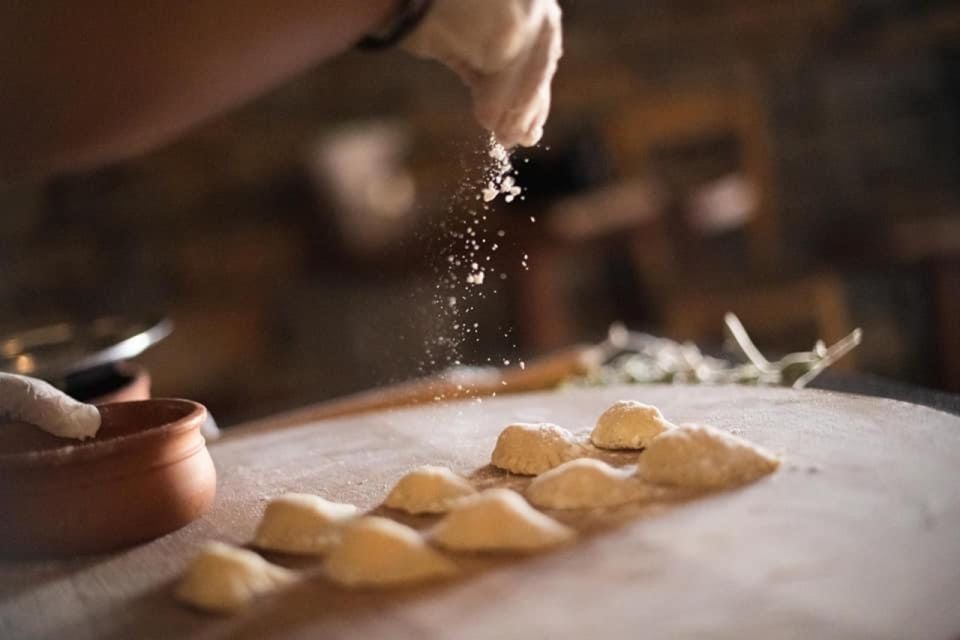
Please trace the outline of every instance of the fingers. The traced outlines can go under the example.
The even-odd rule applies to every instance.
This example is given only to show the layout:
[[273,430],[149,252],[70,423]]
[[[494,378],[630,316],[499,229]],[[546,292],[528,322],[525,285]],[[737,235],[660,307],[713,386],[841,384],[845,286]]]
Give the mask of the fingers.
[[492,132],[500,143],[508,147],[519,145],[531,146],[540,141],[551,104],[551,85],[562,50],[561,12],[556,0],[447,0],[434,8],[431,20],[405,42],[404,47],[416,55],[438,59],[455,71],[472,90],[476,118],[482,126]]
[[81,403],[68,396],[48,383],[38,379],[12,374],[0,373],[0,414],[15,420],[30,423],[56,436],[83,439],[94,436],[100,427],[101,418],[98,410],[95,406]]
[[509,68],[487,80],[486,85],[481,91],[486,93],[478,102],[478,119],[481,109],[487,121],[492,120],[492,131],[503,146],[525,145],[530,147],[540,141],[551,103],[551,85],[562,50],[562,37],[559,25],[559,9],[548,11],[533,46]]
[[545,19],[545,12],[555,0],[459,0],[482,6],[480,14],[471,16],[470,22],[463,24],[456,37],[461,41],[466,33],[486,34],[482,37],[483,46],[477,49],[465,48],[468,61],[475,70],[487,74],[495,74],[507,69],[528,50],[535,39]]
[[551,100],[551,94],[548,86],[545,91],[541,92],[535,107],[530,113],[531,117],[527,125],[524,129],[523,137],[519,140],[519,144],[527,147],[536,145],[541,140],[548,115],[549,115]]
[[550,42],[546,44],[543,54],[545,57],[535,63],[540,71],[539,84],[536,89],[533,99],[526,104],[526,112],[518,121],[519,129],[522,133],[519,143],[525,146],[533,146],[539,142],[550,110],[551,102],[551,86],[560,53],[559,43],[553,38],[560,32],[550,32]]

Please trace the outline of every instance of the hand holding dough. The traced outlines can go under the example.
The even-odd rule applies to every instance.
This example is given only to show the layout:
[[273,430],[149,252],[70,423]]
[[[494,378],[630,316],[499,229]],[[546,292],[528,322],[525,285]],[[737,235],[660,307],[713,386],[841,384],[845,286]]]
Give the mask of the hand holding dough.
[[14,420],[32,424],[55,436],[82,440],[96,435],[101,423],[101,416],[96,406],[79,402],[44,381],[34,378],[0,372],[0,414]]
[[505,148],[517,145],[532,146],[540,140],[551,105],[551,84],[562,50],[561,10],[556,0],[437,0],[423,22],[403,44],[404,48],[416,56],[438,60],[455,72],[471,89],[476,117],[482,126],[491,131]]

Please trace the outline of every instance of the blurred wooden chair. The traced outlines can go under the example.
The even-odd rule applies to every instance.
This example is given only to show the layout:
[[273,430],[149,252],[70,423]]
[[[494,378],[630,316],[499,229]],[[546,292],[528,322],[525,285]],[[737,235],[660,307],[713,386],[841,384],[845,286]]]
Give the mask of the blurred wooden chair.
[[[783,337],[786,350],[806,347],[799,339],[837,341],[852,329],[843,281],[836,273],[804,273],[792,267],[786,255],[777,208],[773,148],[765,103],[750,89],[725,90],[707,89],[638,97],[611,120],[603,133],[620,181],[555,201],[535,231],[526,230],[518,242],[529,268],[520,273],[513,286],[522,339],[531,351],[546,351],[580,339],[578,316],[588,301],[571,299],[569,279],[578,277],[577,266],[615,250],[625,251],[658,317],[661,331],[672,338],[714,343],[721,337],[723,313],[734,310],[758,337]],[[671,153],[691,147],[695,158],[697,145],[719,140],[734,150],[729,163],[719,168],[711,166],[695,180],[670,174]],[[851,367],[852,358],[846,358],[839,367]]]
[[542,223],[533,231],[522,232],[516,245],[522,248],[524,269],[518,273],[512,287],[521,338],[526,348],[537,353],[558,349],[584,338],[579,333],[578,309],[583,303],[571,301],[571,278],[575,279],[578,261],[618,250],[625,252],[638,233],[654,232],[665,210],[659,186],[652,181],[637,178],[559,200],[550,208]]
[[[720,336],[724,312],[734,310],[757,335],[791,336],[799,326],[831,343],[852,330],[842,278],[832,273],[803,273],[792,266],[784,246],[777,206],[773,145],[765,102],[755,91],[748,89],[704,90],[659,95],[627,107],[612,121],[606,132],[618,172],[627,179],[640,175],[658,181],[666,191],[669,205],[653,227],[632,235],[630,252],[633,264],[659,309],[663,332],[673,338],[710,342]],[[736,151],[733,165],[726,173],[698,185],[675,184],[658,161],[666,151],[716,139],[730,140]],[[720,237],[739,236],[739,244],[720,241]],[[851,367],[853,359],[846,359],[841,366]],[[789,348],[801,348],[807,345],[793,343]]]
[[935,343],[941,383],[944,389],[954,392],[960,392],[960,333],[956,326],[960,313],[960,209],[952,209],[927,217],[919,217],[889,224],[880,234],[879,252],[894,259],[900,264],[922,266],[928,273],[930,302],[934,324],[932,331]]
[[[779,225],[775,200],[774,163],[767,113],[762,100],[750,92],[732,90],[702,90],[654,96],[628,107],[615,117],[605,133],[620,175],[628,179],[635,175],[655,176],[664,170],[656,162],[657,153],[709,140],[728,139],[736,146],[736,165],[728,169],[727,176],[736,175],[751,194],[750,212],[741,220],[751,272],[766,272],[778,268],[782,256]],[[675,243],[699,244],[700,236],[687,218],[669,220]],[[696,199],[695,191],[674,194],[676,217],[688,218],[691,201]],[[686,248],[676,245],[673,263],[662,267],[676,269],[684,263]],[[675,276],[664,274],[669,280]]]

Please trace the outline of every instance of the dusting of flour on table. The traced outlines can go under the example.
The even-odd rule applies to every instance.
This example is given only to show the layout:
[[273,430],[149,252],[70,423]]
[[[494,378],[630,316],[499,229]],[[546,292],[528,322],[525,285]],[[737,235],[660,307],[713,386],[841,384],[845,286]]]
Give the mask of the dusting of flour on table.
[[319,496],[299,493],[288,493],[273,499],[267,506],[256,532],[254,542],[257,547],[262,549],[297,554],[322,554],[338,539],[340,526],[358,514],[355,505],[331,502]]
[[[468,173],[451,199],[445,216],[437,221],[437,233],[427,250],[433,258],[433,267],[436,279],[429,312],[436,327],[436,333],[425,340],[421,373],[428,374],[447,367],[461,365],[465,345],[472,342],[480,344],[482,334],[496,331],[512,342],[513,327],[509,325],[489,326],[483,324],[481,311],[488,297],[498,295],[509,276],[506,260],[512,259],[513,253],[504,250],[510,242],[507,231],[492,227],[494,202],[501,194],[505,203],[524,198],[522,188],[518,184],[511,151],[503,147],[491,136],[484,148],[477,150],[467,166]],[[498,358],[488,356],[485,363],[493,365]]]
[[575,531],[533,508],[516,492],[507,489],[495,488],[460,500],[448,514],[430,532],[432,541],[442,547],[457,551],[481,551],[526,552],[542,550],[572,541],[577,536]]
[[284,568],[271,564],[253,552],[216,542],[207,544],[188,567],[176,591],[176,596],[178,600],[193,607],[215,613],[230,613],[249,606],[258,597],[277,590],[296,580],[296,574]]
[[417,531],[407,526],[382,517],[367,516],[353,521],[345,527],[342,537],[327,559],[325,566],[328,577],[339,584],[350,587],[371,586],[386,586],[414,583],[451,576],[457,571],[453,562],[429,546]]

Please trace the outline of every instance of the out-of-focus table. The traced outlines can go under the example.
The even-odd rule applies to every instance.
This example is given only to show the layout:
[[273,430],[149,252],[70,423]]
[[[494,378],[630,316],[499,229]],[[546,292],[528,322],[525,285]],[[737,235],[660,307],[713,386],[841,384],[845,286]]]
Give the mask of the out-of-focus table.
[[909,384],[870,374],[833,372],[828,370],[822,374],[811,384],[812,388],[867,396],[893,399],[929,407],[960,416],[960,395]]
[[[895,401],[822,392],[748,387],[633,386],[582,388],[414,407],[318,421],[287,416],[233,429],[210,447],[219,475],[219,492],[213,510],[195,523],[147,544],[101,556],[42,562],[0,562],[0,638],[279,638],[504,638],[663,637],[758,638],[781,637],[853,638],[956,637],[960,631],[960,612],[955,602],[960,585],[960,417]],[[374,510],[392,485],[409,467],[432,462],[481,478],[498,432],[511,421],[552,421],[583,433],[603,409],[621,398],[656,404],[671,420],[708,422],[785,455],[781,470],[751,486],[682,503],[634,505],[615,511],[552,513],[583,532],[577,545],[531,558],[454,557],[465,573],[450,583],[383,591],[343,591],[323,580],[316,561],[298,566],[311,572],[304,581],[232,618],[216,618],[187,610],[172,601],[172,584],[199,545],[210,538],[243,545],[249,541],[267,499],[287,491],[311,492]],[[429,528],[434,518],[412,518],[410,525]],[[512,487],[522,491],[527,480],[514,477]]]

